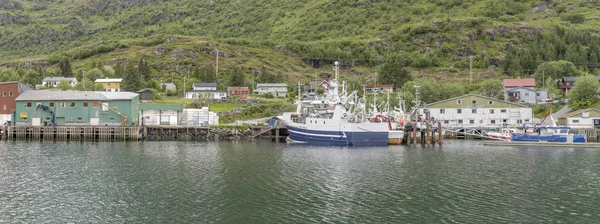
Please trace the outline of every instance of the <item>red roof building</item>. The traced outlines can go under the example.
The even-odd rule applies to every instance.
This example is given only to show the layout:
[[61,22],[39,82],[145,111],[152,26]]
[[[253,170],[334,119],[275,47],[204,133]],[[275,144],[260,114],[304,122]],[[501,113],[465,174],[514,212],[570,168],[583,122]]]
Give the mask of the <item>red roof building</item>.
[[249,91],[250,92],[248,87],[228,87],[228,92],[229,96],[242,96],[249,95]]
[[504,86],[505,88],[524,87],[534,87],[536,86],[534,78],[525,78],[521,79],[519,78],[517,79],[505,79],[503,80]]

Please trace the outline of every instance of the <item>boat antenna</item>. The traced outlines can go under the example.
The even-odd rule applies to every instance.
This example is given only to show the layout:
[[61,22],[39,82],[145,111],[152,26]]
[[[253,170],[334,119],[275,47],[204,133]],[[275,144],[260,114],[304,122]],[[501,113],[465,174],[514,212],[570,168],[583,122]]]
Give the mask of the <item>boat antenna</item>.
[[339,63],[340,62],[336,61],[334,63],[335,79],[336,83],[338,80],[339,64]]

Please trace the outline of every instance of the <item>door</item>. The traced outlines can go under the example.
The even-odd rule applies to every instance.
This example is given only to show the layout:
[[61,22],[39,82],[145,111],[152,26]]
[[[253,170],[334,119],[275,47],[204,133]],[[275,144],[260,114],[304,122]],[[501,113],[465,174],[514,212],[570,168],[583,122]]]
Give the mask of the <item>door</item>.
[[90,124],[94,126],[96,126],[100,124],[100,118],[90,118]]
[[32,124],[30,125],[35,126],[41,126],[41,118],[37,117],[33,117],[32,120]]
[[169,120],[169,124],[172,125],[177,125],[177,116],[170,116]]

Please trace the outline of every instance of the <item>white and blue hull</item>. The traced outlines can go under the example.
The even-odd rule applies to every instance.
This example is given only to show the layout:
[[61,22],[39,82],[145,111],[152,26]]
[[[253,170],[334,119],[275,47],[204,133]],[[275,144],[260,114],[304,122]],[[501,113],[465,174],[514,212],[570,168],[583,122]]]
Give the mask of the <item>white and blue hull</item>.
[[369,131],[365,130],[361,131],[347,131],[341,130],[337,131],[321,130],[317,130],[297,127],[293,125],[286,125],[289,135],[288,140],[292,142],[298,142],[318,145],[335,146],[371,147],[378,146],[387,146],[388,144],[389,130],[383,129],[376,131]]

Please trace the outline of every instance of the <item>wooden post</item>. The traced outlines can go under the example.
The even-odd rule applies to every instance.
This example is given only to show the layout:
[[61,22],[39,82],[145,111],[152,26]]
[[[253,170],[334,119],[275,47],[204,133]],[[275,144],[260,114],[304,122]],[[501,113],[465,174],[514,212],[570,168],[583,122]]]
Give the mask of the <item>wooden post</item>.
[[276,130],[275,131],[275,139],[276,137],[275,142],[278,143],[279,143],[279,129],[277,120],[276,119],[275,124],[274,126]]
[[413,144],[416,144],[417,143],[416,132],[416,127],[417,126],[413,127],[413,131],[412,136]]
[[432,140],[428,137],[430,137],[430,126],[429,122],[426,122],[426,131],[425,136],[426,138],[425,143],[428,144],[433,143],[429,141]]
[[437,122],[438,130],[437,128],[438,132],[438,141],[440,145],[442,142],[443,135],[442,134],[441,122],[439,121]]

